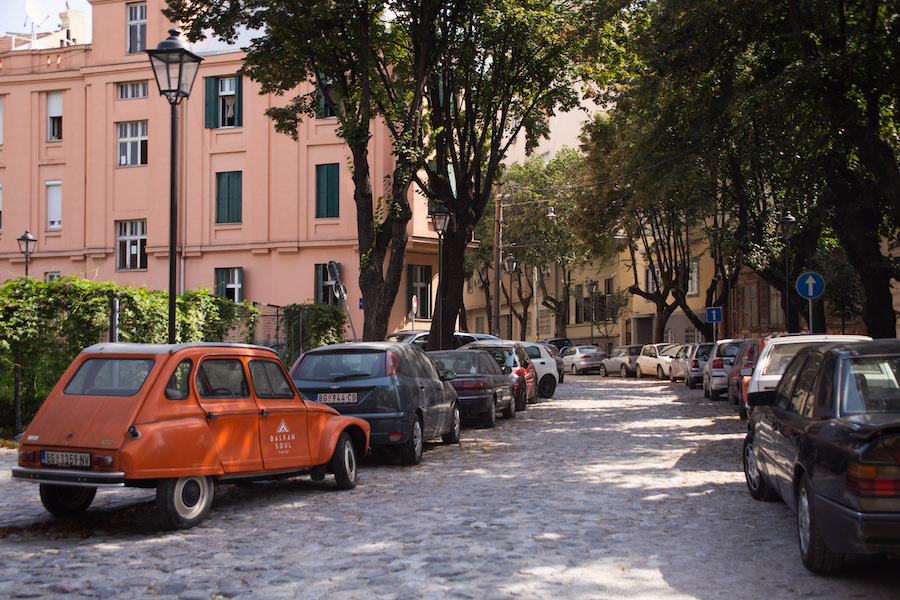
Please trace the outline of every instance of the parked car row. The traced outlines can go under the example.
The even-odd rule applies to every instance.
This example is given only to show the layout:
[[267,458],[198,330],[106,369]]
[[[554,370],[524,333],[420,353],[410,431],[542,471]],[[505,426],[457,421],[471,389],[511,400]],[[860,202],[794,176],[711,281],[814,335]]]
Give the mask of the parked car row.
[[38,483],[42,502],[51,514],[65,518],[89,509],[98,488],[122,486],[151,487],[157,489],[157,509],[162,525],[171,528],[192,527],[207,517],[218,482],[245,482],[308,475],[318,482],[331,473],[339,490],[356,486],[358,458],[374,447],[394,448],[404,464],[419,464],[427,440],[439,438],[449,445],[460,442],[462,417],[476,418],[486,427],[494,427],[498,413],[509,419],[538,397],[552,397],[562,376],[562,361],[546,344],[467,338],[461,349],[426,353],[417,342],[417,334],[400,341],[342,343],[317,348],[301,355],[288,371],[270,348],[240,344],[99,344],[85,349],[70,365],[24,433],[13,477]]
[[[737,404],[740,417],[748,421],[741,460],[748,490],[753,499],[767,501],[782,499],[795,514],[800,558],[809,571],[826,574],[840,568],[849,554],[900,553],[900,340],[873,341],[867,336],[778,334],[748,339],[726,339],[711,343],[668,347],[658,344],[643,346],[637,356],[636,372],[656,367],[659,378],[684,379],[689,388],[702,381],[704,395],[715,401],[726,396]],[[664,366],[660,356],[674,354],[668,367]]]

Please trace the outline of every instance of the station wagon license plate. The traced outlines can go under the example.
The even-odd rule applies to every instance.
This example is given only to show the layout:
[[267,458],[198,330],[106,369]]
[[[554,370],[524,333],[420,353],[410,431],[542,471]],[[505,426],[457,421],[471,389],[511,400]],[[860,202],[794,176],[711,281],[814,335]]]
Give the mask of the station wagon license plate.
[[41,450],[41,464],[45,466],[51,466],[77,468],[90,468],[91,464],[91,458],[90,453],[84,452],[69,452]]
[[319,402],[333,404],[352,404],[357,402],[357,392],[345,392],[343,393],[323,393],[317,394],[316,399]]

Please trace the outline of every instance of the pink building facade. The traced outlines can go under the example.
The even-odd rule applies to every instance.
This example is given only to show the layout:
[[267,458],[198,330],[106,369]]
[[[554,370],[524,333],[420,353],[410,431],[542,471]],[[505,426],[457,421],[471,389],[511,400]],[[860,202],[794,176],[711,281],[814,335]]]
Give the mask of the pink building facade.
[[[91,0],[94,40],[90,45],[0,52],[0,281],[24,275],[25,261],[15,240],[27,230],[39,240],[29,263],[29,274],[37,279],[71,275],[160,290],[168,287],[170,107],[158,91],[145,50],[166,38],[171,25],[161,13],[164,1]],[[178,291],[206,287],[230,298],[274,305],[313,302],[335,303],[324,267],[330,259],[340,263],[352,319],[360,331],[362,316],[358,276],[359,255],[348,149],[336,134],[336,118],[307,119],[300,127],[298,141],[276,132],[263,111],[285,99],[259,93],[259,86],[238,73],[244,53],[209,42],[192,48],[204,57],[190,98],[180,106],[178,140]],[[436,238],[427,218],[427,207],[420,195],[412,195],[413,210],[405,276],[392,315],[385,315],[391,331],[407,324],[408,289],[431,296],[436,288]],[[384,128],[375,128],[371,142],[372,182],[382,182],[392,169],[391,143]]]

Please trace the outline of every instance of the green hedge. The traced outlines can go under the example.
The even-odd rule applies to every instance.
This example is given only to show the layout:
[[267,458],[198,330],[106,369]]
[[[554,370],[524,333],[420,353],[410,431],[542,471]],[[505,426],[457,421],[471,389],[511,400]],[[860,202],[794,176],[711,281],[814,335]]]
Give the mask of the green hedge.
[[[47,282],[23,277],[0,285],[0,433],[12,431],[15,423],[13,379],[17,344],[21,344],[22,362],[22,420],[27,424],[65,369],[83,348],[109,338],[111,299],[119,298],[118,338],[123,342],[148,343],[166,343],[168,330],[168,292],[132,288],[70,277]],[[177,298],[176,338],[178,342],[199,341],[222,341],[240,331],[241,339],[252,341],[258,311],[248,303],[237,304],[202,289],[188,292]]]

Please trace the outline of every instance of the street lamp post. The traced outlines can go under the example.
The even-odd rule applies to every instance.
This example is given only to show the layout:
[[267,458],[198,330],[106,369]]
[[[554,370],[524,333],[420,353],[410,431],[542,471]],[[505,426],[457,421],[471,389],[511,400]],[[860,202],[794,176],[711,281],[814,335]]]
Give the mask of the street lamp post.
[[509,275],[510,282],[508,295],[509,297],[509,314],[508,339],[513,339],[513,299],[512,295],[513,281],[513,274],[517,267],[518,263],[511,253],[505,260],[505,267]]
[[789,319],[790,309],[790,243],[796,223],[796,220],[787,209],[779,221],[781,226],[783,238],[785,242],[785,329],[790,333]]
[[166,97],[170,104],[171,118],[170,174],[169,268],[168,313],[168,344],[175,344],[176,314],[175,305],[176,287],[177,192],[176,178],[177,166],[176,158],[177,138],[177,107],[184,98],[189,98],[202,58],[191,52],[179,37],[180,33],[177,29],[171,29],[169,38],[159,43],[155,50],[147,50],[160,93]]
[[595,279],[588,282],[587,286],[589,294],[590,310],[590,327],[591,345],[594,345],[594,331],[595,309],[595,295],[598,287],[598,283]]
[[[14,397],[15,431],[17,434],[22,431],[21,404],[22,356],[22,351],[21,340],[19,339],[16,344],[16,363],[14,373]],[[17,239],[20,252],[24,255],[25,261],[25,277],[27,278],[29,274],[29,267],[30,255],[33,253],[36,246],[37,240],[27,229],[24,234]]]
[[37,240],[27,229],[24,234],[17,239],[19,250],[25,257],[25,276],[29,276],[29,266],[30,256],[34,251],[37,241]]
[[443,342],[443,316],[444,314],[442,296],[443,290],[442,275],[443,263],[443,237],[449,226],[452,213],[445,205],[439,203],[428,212],[431,219],[435,231],[438,235],[438,293],[436,297],[435,307],[438,320],[438,342],[440,351],[444,349]]

